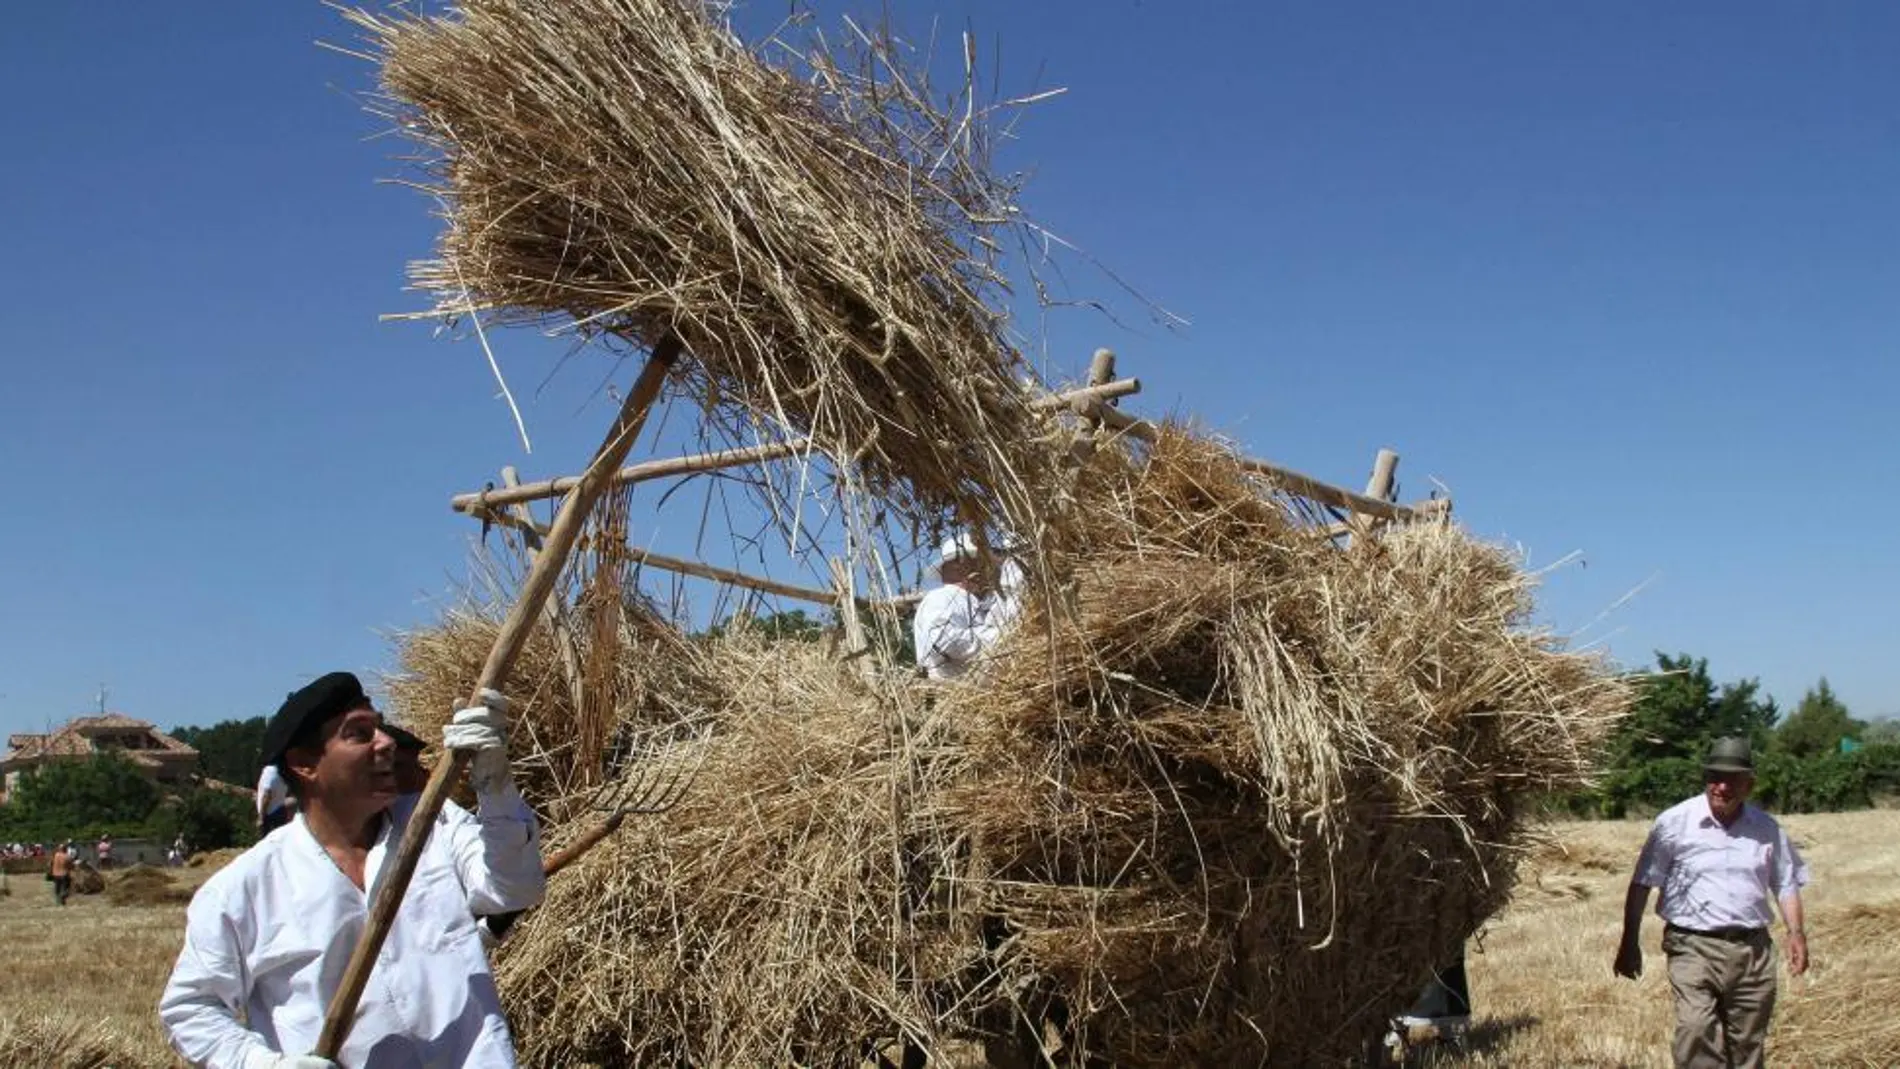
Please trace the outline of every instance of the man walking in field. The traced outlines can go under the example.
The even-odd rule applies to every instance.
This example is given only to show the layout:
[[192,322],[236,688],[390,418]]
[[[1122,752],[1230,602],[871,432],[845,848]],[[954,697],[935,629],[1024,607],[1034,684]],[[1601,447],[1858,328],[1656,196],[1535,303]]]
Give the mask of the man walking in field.
[[68,844],[63,844],[52,851],[49,864],[49,873],[53,887],[53,893],[56,903],[64,907],[70,894],[73,855],[69,850]]
[[[333,1063],[300,1053],[314,1048],[331,997],[366,923],[378,877],[395,853],[415,800],[399,794],[394,743],[353,674],[333,672],[290,696],[266,729],[264,758],[280,768],[298,804],[297,816],[206,882],[188,907],[186,940],[158,1009],[173,1047],[205,1069],[323,1069]],[[514,787],[505,748],[505,701],[486,691],[483,706],[458,711],[443,732],[444,748],[475,751],[469,774],[478,802],[476,814],[435,825],[368,983],[340,1059],[342,1065],[513,1067],[513,1046],[475,922],[475,914],[524,909],[540,901],[544,888],[535,818]]]
[[1769,898],[1778,900],[1786,931],[1789,973],[1801,976],[1809,963],[1800,890],[1808,881],[1808,870],[1777,821],[1746,801],[1755,782],[1748,741],[1724,738],[1713,745],[1704,766],[1705,792],[1668,809],[1656,819],[1643,848],[1627,895],[1622,939],[1614,964],[1615,974],[1633,979],[1641,975],[1643,960],[1638,933],[1651,888],[1660,890],[1657,912],[1665,922],[1663,942],[1677,1012],[1673,1056],[1679,1069],[1760,1069],[1764,1064],[1764,1046],[1776,997],[1776,958],[1769,930],[1774,918]]

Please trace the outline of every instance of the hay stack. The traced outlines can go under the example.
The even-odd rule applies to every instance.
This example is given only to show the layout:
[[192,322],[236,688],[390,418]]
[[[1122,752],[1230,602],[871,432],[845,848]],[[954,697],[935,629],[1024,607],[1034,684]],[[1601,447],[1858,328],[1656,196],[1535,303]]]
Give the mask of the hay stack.
[[957,695],[951,716],[972,726],[967,759],[980,781],[957,792],[954,819],[975,841],[989,908],[1007,919],[998,961],[1006,985],[1062,1008],[1071,1019],[1069,1042],[1125,1065],[1310,1064],[1350,1054],[1384,1015],[1404,1008],[1426,978],[1509,894],[1521,836],[1518,803],[1530,792],[1577,786],[1628,696],[1595,658],[1564,653],[1550,636],[1529,628],[1531,581],[1510,555],[1440,525],[1399,529],[1342,553],[1312,529],[1298,527],[1223,447],[1176,433],[1164,437],[1142,468],[1098,468],[1086,497],[1100,541],[1076,564],[1073,612],[1034,608],[1007,642],[988,680]]
[[994,232],[1015,218],[1010,185],[987,172],[983,113],[951,115],[878,43],[854,58],[802,57],[805,78],[763,61],[718,21],[720,7],[697,0],[464,0],[453,15],[431,18],[353,13],[381,60],[388,116],[429,155],[448,224],[437,259],[415,267],[414,279],[450,317],[485,311],[507,321],[579,325],[583,333],[647,346],[674,331],[697,362],[693,392],[714,422],[747,439],[766,425],[812,436],[828,453],[857,465],[876,495],[928,518],[954,514],[971,527],[990,524],[999,501],[1017,530],[1034,530],[1039,504],[1025,487],[1046,486],[1054,452],[1023,446],[1042,431],[1016,378],[1028,371],[1008,342]]
[[[1140,465],[1104,456],[1082,478],[1080,506],[1099,539],[1082,554],[1050,563],[1075,575],[1060,614],[1034,604],[985,676],[924,701],[914,683],[861,677],[813,644],[762,644],[755,636],[668,644],[639,670],[672,656],[718,724],[694,790],[673,813],[637,821],[551,885],[548,901],[504,947],[498,976],[528,1064],[831,1064],[904,1036],[940,1055],[1006,1039],[1014,1020],[1068,1019],[1064,1046],[1125,1065],[1310,1064],[1349,1053],[1384,1015],[1404,1008],[1436,964],[1506,900],[1526,841],[1518,805],[1530,792],[1575,787],[1628,696],[1595,659],[1572,654],[1528,626],[1530,580],[1511,556],[1444,526],[1396,530],[1345,552],[1289,520],[1285,508],[1219,445],[1171,434]],[[551,850],[593,819],[585,816],[549,829]],[[459,695],[466,677],[430,685]]]

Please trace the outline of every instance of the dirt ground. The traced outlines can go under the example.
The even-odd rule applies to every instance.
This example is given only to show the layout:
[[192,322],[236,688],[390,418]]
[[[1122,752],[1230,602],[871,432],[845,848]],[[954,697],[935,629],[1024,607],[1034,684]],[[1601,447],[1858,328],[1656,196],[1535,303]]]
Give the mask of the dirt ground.
[[[1648,967],[1639,983],[1614,979],[1610,969],[1625,884],[1646,825],[1625,822],[1556,825],[1525,876],[1513,905],[1473,942],[1468,962],[1476,1015],[1466,1048],[1425,1050],[1409,1059],[1414,1066],[1667,1067],[1672,1007],[1659,951],[1660,924],[1651,916],[1643,932]],[[106,895],[75,897],[65,909],[53,904],[49,885],[35,876],[13,875],[0,905],[0,1067],[155,1067],[172,1066],[153,1009],[179,945],[184,911],[182,905],[112,905]],[[1778,1067],[1900,1067],[1900,813],[1879,811],[1786,818],[1816,880],[1807,897],[1813,969],[1801,980],[1784,977],[1769,1061]],[[189,889],[209,875],[209,867],[168,871],[179,888]]]

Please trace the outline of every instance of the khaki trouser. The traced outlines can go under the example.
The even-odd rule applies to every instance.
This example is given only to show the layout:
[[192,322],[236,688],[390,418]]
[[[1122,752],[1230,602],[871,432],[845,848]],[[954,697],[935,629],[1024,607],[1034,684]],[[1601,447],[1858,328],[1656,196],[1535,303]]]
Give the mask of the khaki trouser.
[[1740,940],[1693,934],[1673,928],[1666,929],[1663,940],[1677,1017],[1673,1051],[1677,1069],[1761,1069],[1764,1065],[1764,1045],[1776,998],[1777,967],[1773,942],[1764,931]]

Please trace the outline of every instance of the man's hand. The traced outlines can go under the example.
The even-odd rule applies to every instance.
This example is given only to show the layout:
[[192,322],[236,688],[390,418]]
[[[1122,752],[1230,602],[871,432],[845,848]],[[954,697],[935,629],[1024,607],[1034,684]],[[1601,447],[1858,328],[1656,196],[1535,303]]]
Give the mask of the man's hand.
[[1638,942],[1632,939],[1625,939],[1620,944],[1613,967],[1615,975],[1633,980],[1639,978],[1643,969],[1643,956]]
[[1808,966],[1808,950],[1804,932],[1794,932],[1789,934],[1786,940],[1786,951],[1789,971],[1792,976],[1799,976],[1804,974]]
[[484,704],[457,711],[443,730],[443,745],[449,749],[475,752],[470,767],[470,779],[477,795],[492,795],[512,788],[507,751],[507,698],[493,690],[482,690],[480,697]]

